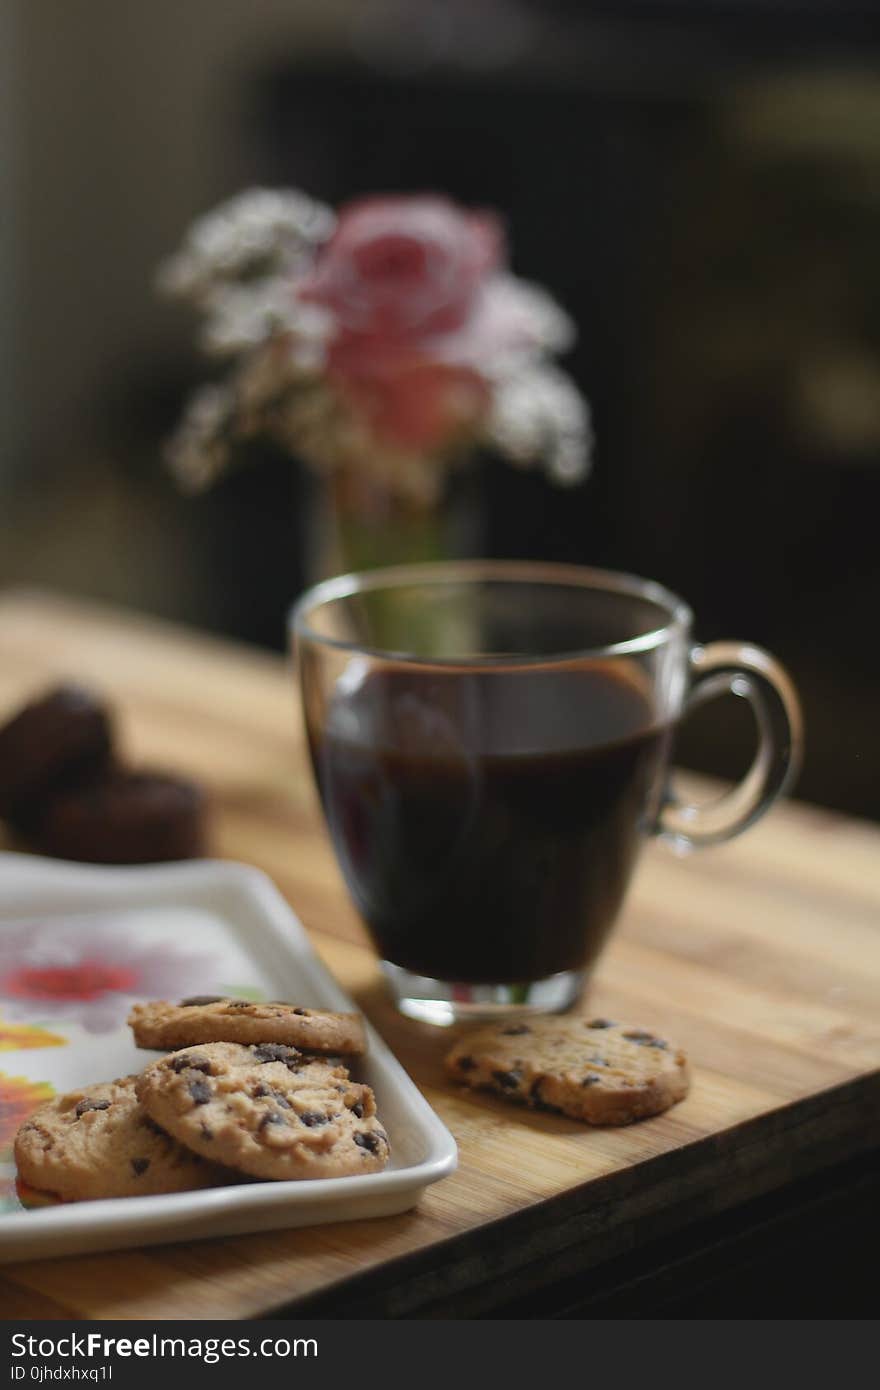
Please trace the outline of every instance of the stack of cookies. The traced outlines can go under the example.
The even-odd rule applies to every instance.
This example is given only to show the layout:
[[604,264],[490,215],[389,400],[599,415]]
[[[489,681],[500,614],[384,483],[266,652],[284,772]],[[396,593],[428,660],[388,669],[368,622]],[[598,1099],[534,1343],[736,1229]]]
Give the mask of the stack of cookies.
[[365,1034],[359,1015],[326,1012],[280,1002],[266,1004],[204,995],[175,1005],[163,1001],[135,1005],[129,1019],[138,1046],[167,1052],[140,1073],[66,1094],[45,1104],[20,1127],[14,1146],[20,1180],[30,1189],[67,1201],[176,1192],[243,1181],[341,1177],[378,1171],[388,1163],[389,1146],[371,1088],[351,1079],[346,1062],[366,1052]]

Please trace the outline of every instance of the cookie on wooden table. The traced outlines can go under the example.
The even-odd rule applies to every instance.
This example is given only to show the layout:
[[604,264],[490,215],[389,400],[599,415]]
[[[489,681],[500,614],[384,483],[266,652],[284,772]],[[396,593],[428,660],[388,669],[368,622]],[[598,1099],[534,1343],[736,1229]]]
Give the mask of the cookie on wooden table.
[[197,1153],[255,1177],[266,1179],[330,1178],[377,1171],[386,1165],[389,1154],[388,1139],[376,1115],[375,1099],[370,1087],[350,1081],[346,1068],[335,1059],[314,1058],[278,1044],[215,1043],[177,1051],[148,1066],[137,1081],[137,1094],[145,1109],[160,1126]]
[[76,685],[66,684],[52,689],[24,706],[0,729],[0,816],[7,817],[18,830],[26,832],[38,810],[53,793],[97,775],[109,766],[112,756],[112,726],[107,708],[88,691]]
[[361,1055],[366,1051],[366,1038],[361,1017],[353,1013],[334,1013],[277,1001],[261,1003],[226,997],[205,995],[184,999],[178,1004],[161,1001],[135,1004],[128,1017],[138,1047],[169,1051],[196,1044],[220,1042],[257,1043],[277,1043],[312,1052]]
[[543,1016],[492,1025],[462,1037],[448,1053],[445,1064],[450,1077],[468,1086],[494,1091],[505,1098],[540,1109],[556,1111],[594,1125],[622,1125],[663,1112],[686,1095],[689,1085],[686,1057],[681,1050],[647,1030],[598,1018]]
[[31,1188],[71,1201],[177,1192],[220,1185],[239,1180],[238,1176],[202,1159],[161,1130],[136,1100],[134,1075],[118,1080],[94,1085],[54,1098],[42,1106],[20,1127],[14,1143],[14,1156],[20,1179]]

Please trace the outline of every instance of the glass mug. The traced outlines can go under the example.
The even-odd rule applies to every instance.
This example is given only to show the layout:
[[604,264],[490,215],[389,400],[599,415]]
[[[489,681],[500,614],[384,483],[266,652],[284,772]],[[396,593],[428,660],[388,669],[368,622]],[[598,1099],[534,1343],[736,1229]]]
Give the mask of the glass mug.
[[[298,600],[291,617],[309,749],[326,820],[344,877],[379,953],[387,982],[401,1012],[429,1022],[564,1009],[574,1001],[615,923],[644,837],[657,834],[682,851],[727,840],[754,822],[790,782],[799,759],[801,722],[797,698],[787,675],[768,653],[743,642],[692,643],[690,607],[660,585],[631,576],[565,565],[479,561],[402,567],[341,576],[318,585]],[[758,730],[758,755],[743,782],[709,807],[681,804],[668,787],[672,733],[683,714],[711,696],[731,692],[750,700]]]

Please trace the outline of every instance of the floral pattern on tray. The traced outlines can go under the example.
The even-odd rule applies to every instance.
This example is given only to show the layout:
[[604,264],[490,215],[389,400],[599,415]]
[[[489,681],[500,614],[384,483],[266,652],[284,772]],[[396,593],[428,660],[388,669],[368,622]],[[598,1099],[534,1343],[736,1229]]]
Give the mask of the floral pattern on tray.
[[[10,927],[0,933],[0,1006],[9,1018],[30,1020],[51,1017],[53,1024],[65,1020],[78,1023],[89,1033],[109,1033],[124,1023],[133,999],[179,997],[199,991],[211,966],[205,955],[177,948],[173,943],[140,943],[126,940],[108,928],[91,927],[81,933],[61,935],[54,924],[28,924]],[[20,1042],[19,1047],[48,1044]]]
[[64,1046],[69,1039],[59,1034],[51,1032],[40,1026],[29,1024],[17,1024],[7,1021],[0,1015],[0,1052],[27,1050]]
[[12,1145],[19,1126],[45,1101],[89,1082],[136,1070],[143,1063],[126,1024],[133,1002],[158,998],[176,999],[207,992],[259,1000],[268,997],[265,983],[247,977],[251,966],[215,915],[191,908],[175,906],[0,921],[0,1115],[0,1217],[43,1206],[52,1199],[17,1184]]
[[11,1146],[18,1128],[35,1109],[53,1096],[54,1088],[47,1082],[31,1080],[25,1077],[8,1075],[0,1071],[0,1162],[8,1162],[11,1158]]

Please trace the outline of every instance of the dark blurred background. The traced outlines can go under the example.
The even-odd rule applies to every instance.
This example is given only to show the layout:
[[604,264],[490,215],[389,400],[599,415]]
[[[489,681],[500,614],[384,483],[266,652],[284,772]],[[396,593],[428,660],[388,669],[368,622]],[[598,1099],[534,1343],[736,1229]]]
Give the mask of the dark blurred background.
[[[35,584],[116,601],[280,649],[285,608],[304,583],[309,483],[290,461],[267,455],[199,499],[182,498],[162,470],[159,450],[191,387],[209,374],[195,351],[193,317],[154,296],[153,273],[195,215],[250,184],[293,184],[333,203],[365,191],[442,189],[466,203],[494,205],[507,217],[516,272],[547,284],[580,324],[580,343],[567,363],[594,408],[597,448],[592,479],[573,493],[486,459],[474,487],[486,524],[480,548],[496,555],[553,557],[630,569],[679,589],[697,608],[700,638],[749,636],[788,664],[805,701],[809,751],[798,794],[831,807],[880,818],[880,745],[875,726],[880,660],[877,520],[880,515],[880,23],[874,2],[596,3],[579,0],[162,0],[122,7],[114,0],[4,0],[0,16],[0,584]],[[718,709],[695,719],[682,740],[681,761],[720,774],[738,773],[749,756],[749,720],[733,701],[720,748]]]

